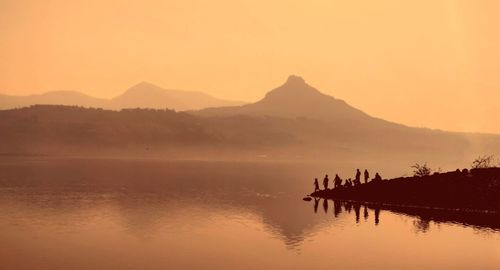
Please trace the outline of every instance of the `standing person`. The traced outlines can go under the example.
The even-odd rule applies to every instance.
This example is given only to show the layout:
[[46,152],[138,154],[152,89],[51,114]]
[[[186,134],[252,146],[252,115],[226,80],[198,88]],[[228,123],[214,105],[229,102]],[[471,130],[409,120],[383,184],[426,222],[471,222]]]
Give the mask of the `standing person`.
[[364,174],[364,180],[365,184],[368,183],[369,175],[369,171],[368,173],[367,169],[365,169]]
[[337,173],[334,179],[334,188],[340,187],[341,185],[342,180],[340,178]]
[[360,183],[360,181],[361,173],[359,169],[357,169],[355,180],[355,183]]
[[328,181],[329,183],[328,175],[325,175],[325,177],[323,181],[323,185],[325,190],[328,190]]
[[314,182],[313,186],[314,184],[315,191],[314,189],[315,192],[320,190],[318,180],[319,179],[315,178]]

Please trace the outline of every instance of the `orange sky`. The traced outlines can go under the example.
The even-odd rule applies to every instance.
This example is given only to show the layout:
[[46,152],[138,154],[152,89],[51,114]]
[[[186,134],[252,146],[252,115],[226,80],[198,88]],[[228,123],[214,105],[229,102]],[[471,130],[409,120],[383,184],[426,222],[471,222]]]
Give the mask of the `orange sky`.
[[253,101],[262,97],[266,91],[282,83],[290,73],[301,75],[311,84],[324,92],[343,99],[372,115],[405,124],[443,129],[500,133],[500,75],[500,15],[500,1],[421,0],[417,1],[350,1],[318,0],[242,1],[232,0],[190,1],[123,0],[119,1],[0,0],[0,93],[20,95],[56,90],[78,90],[97,97],[110,97],[141,81],[148,81],[167,88],[200,90],[222,98]]

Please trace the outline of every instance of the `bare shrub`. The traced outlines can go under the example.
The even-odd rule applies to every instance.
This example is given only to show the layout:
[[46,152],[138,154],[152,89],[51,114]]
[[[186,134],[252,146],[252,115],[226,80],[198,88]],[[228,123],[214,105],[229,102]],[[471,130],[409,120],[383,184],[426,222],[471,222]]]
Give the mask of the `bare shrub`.
[[422,165],[417,163],[414,165],[410,167],[413,169],[413,175],[416,177],[421,177],[428,176],[432,173],[432,169],[426,163]]
[[471,167],[473,169],[481,169],[494,167],[494,155],[488,155],[490,156],[483,155],[485,156],[480,156],[473,161]]

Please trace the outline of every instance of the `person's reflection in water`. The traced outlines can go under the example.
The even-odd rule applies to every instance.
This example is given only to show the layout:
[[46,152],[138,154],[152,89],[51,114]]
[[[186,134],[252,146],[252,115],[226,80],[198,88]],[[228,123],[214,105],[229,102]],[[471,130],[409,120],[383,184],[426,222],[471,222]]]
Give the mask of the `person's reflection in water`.
[[375,215],[375,225],[378,225],[379,223],[380,208],[378,207],[379,206],[375,207],[374,211]]
[[350,202],[345,202],[344,207],[346,211],[350,214],[352,209],[352,206]]
[[325,199],[323,201],[323,208],[325,213],[329,212],[328,211],[328,201],[329,200]]
[[414,225],[417,230],[424,233],[428,231],[430,227],[430,221],[422,218],[417,219],[419,220],[413,221],[413,223]]
[[360,219],[360,211],[361,205],[359,203],[355,203],[354,205],[354,209],[356,217],[356,223],[359,223]]
[[364,209],[364,220],[366,221],[367,220],[369,215],[368,212],[367,206],[365,204]]
[[319,203],[320,199],[318,198],[314,198],[314,212],[317,213],[319,205]]
[[338,216],[342,211],[342,206],[340,201],[334,201],[334,216],[337,217],[338,217]]

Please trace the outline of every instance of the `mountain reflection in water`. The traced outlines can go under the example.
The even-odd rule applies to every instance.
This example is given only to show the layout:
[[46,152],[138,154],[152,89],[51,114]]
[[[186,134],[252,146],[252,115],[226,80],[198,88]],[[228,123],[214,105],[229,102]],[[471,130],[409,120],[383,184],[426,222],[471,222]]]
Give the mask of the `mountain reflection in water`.
[[[0,243],[1,269],[240,269],[324,269],[333,267],[365,269],[382,268],[427,269],[452,268],[474,265],[482,269],[492,269],[499,264],[500,226],[497,216],[474,213],[444,212],[426,209],[409,209],[327,200],[302,201],[303,195],[312,189],[311,176],[321,171],[320,165],[288,163],[224,163],[179,161],[55,159],[26,160],[0,161]],[[435,256],[436,252],[446,256]]]

